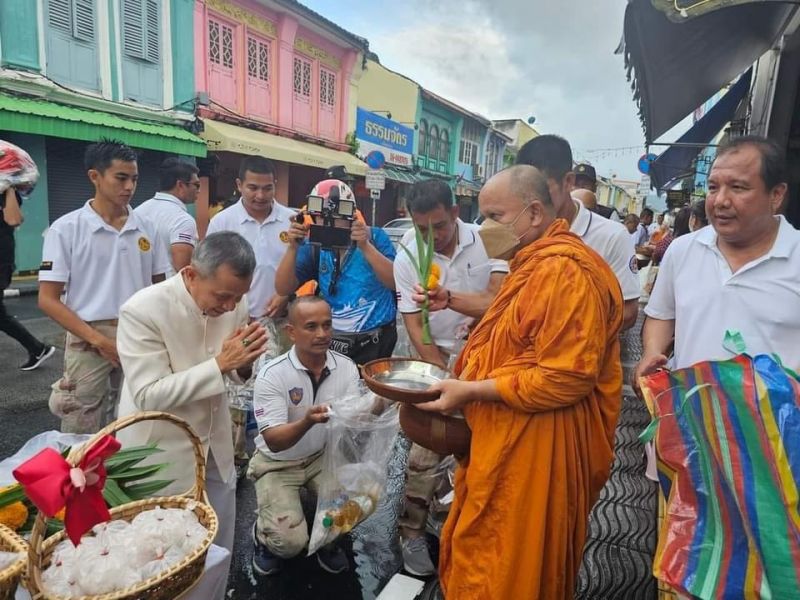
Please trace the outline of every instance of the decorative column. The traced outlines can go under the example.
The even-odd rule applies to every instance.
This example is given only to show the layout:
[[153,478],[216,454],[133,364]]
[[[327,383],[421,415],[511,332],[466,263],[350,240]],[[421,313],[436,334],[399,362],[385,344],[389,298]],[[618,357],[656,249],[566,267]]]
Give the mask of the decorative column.
[[355,129],[355,123],[358,92],[358,87],[363,70],[359,63],[356,74],[356,61],[360,58],[360,53],[354,50],[350,50],[342,57],[340,78],[342,82],[342,97],[341,104],[339,108],[340,113],[339,118],[339,129],[337,141],[344,143],[348,132]]
[[278,23],[278,70],[277,93],[278,97],[277,116],[277,124],[281,127],[287,129],[293,129],[293,68],[294,46],[298,26],[298,22],[286,14],[282,14]]

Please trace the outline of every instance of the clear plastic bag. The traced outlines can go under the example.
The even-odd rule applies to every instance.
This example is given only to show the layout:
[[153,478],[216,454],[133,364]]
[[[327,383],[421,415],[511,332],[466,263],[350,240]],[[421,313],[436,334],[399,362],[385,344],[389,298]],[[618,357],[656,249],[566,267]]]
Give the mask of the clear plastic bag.
[[9,187],[32,188],[37,184],[39,173],[35,163],[26,151],[11,143],[0,139],[0,193],[4,193]]
[[0,462],[0,488],[17,483],[12,471],[45,448],[52,448],[61,453],[67,448],[79,446],[93,438],[92,434],[72,434],[55,431],[48,431],[37,435],[28,440],[16,453]]
[[10,566],[24,556],[22,553],[12,552],[0,551],[0,571]]
[[366,392],[359,396],[345,398],[334,403],[331,407],[331,414],[326,431],[326,446],[323,456],[323,477],[319,491],[309,544],[309,555],[347,533],[372,514],[385,494],[388,464],[395,439],[399,430],[398,409],[394,404],[389,405],[373,394]]
[[404,358],[415,356],[415,351],[406,329],[401,315],[398,314],[397,321],[397,341],[393,353],[393,357]]

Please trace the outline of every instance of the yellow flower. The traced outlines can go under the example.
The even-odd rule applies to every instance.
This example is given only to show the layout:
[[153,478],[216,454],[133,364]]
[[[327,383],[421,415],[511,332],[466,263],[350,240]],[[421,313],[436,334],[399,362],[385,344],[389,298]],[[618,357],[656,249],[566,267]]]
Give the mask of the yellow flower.
[[436,288],[438,284],[441,273],[439,266],[434,261],[431,266],[430,274],[427,283],[426,290],[432,290]]
[[28,510],[22,502],[17,502],[0,508],[0,522],[15,531],[17,530],[25,524],[28,518]]

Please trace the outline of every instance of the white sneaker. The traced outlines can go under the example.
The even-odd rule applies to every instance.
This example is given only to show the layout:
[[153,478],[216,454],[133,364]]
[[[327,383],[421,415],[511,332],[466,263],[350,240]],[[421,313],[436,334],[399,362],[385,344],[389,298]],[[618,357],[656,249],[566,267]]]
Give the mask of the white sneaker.
[[411,574],[420,577],[426,577],[436,573],[436,568],[431,559],[430,553],[427,541],[423,535],[419,537],[406,539],[402,543],[402,552],[405,570]]

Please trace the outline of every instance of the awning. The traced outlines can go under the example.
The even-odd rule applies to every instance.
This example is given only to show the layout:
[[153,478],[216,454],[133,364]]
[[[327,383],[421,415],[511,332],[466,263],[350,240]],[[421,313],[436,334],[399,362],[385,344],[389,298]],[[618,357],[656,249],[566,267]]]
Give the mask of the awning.
[[383,169],[387,178],[401,183],[412,184],[424,179],[414,172],[386,165]]
[[136,120],[104,112],[82,109],[37,99],[29,99],[0,94],[0,130],[87,141],[95,141],[103,137],[119,140],[133,147],[148,149],[189,156],[204,157],[208,154],[203,140],[178,126]]
[[695,146],[674,145],[669,148],[650,164],[650,175],[652,185],[659,190],[668,189],[679,179],[683,178],[695,158],[702,149],[701,144],[708,144],[733,117],[741,101],[747,94],[750,88],[752,73],[752,68],[742,75],[739,79],[715,105],[682,136],[677,140],[677,144],[699,144]]
[[650,0],[631,0],[627,6],[624,21],[624,44],[625,62],[639,108],[647,142],[653,142],[748,68],[775,43],[798,7],[775,2],[764,2],[737,5],[714,11],[682,23],[671,22],[664,13],[653,7]]
[[204,127],[201,137],[206,140],[209,151],[225,151],[248,155],[259,155],[271,159],[323,169],[327,169],[336,165],[344,165],[349,173],[361,176],[366,174],[366,164],[353,155],[305,142],[208,119],[203,119]]
[[671,21],[680,23],[692,18],[696,18],[710,12],[727,8],[734,5],[758,3],[759,2],[784,2],[787,0],[704,0],[700,1],[694,0],[683,0],[679,2],[675,0],[651,0],[653,5],[659,10],[665,13]]

